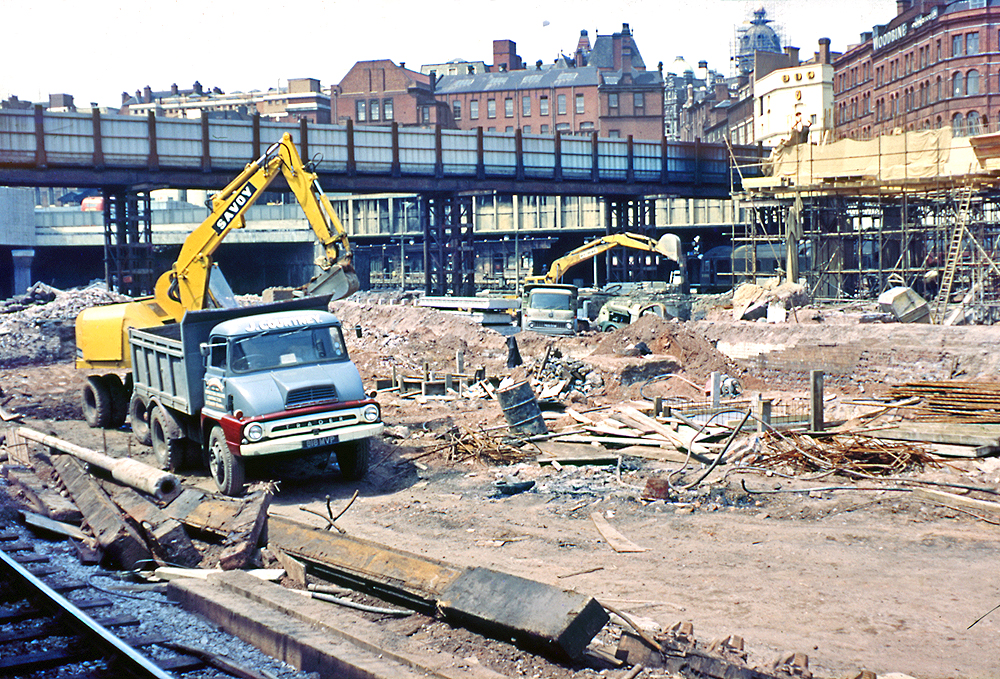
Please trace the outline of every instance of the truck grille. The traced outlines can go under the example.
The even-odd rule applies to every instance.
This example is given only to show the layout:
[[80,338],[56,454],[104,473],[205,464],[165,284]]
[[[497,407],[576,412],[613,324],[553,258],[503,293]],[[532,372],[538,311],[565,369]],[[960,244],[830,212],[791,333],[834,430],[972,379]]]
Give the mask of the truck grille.
[[285,405],[286,409],[300,408],[315,405],[337,401],[337,396],[335,387],[331,385],[326,385],[322,386],[316,386],[290,391],[287,396]]

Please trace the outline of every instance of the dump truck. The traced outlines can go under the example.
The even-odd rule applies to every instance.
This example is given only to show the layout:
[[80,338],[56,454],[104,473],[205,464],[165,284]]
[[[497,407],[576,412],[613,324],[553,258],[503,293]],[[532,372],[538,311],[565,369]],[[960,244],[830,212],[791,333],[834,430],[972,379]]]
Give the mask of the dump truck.
[[610,332],[633,323],[643,316],[648,315],[654,315],[668,319],[674,317],[664,303],[650,301],[636,302],[626,299],[608,301],[601,308],[593,325],[599,332]]
[[371,438],[383,430],[379,405],[365,393],[359,372],[348,356],[339,320],[326,310],[330,297],[311,297],[245,309],[219,309],[187,312],[180,323],[129,330],[134,400],[150,417],[133,417],[133,432],[138,440],[150,443],[160,465],[171,470],[205,463],[219,491],[232,496],[242,494],[248,466],[255,464],[270,476],[281,475],[280,467],[296,466],[300,473],[322,471],[334,453],[344,479],[355,480],[366,474]]

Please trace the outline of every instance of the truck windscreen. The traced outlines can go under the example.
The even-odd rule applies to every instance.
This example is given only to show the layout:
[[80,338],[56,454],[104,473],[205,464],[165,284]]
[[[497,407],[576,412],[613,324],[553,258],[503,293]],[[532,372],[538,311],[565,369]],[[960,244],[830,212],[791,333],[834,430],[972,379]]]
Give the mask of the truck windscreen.
[[231,369],[238,373],[277,369],[323,362],[346,360],[347,354],[340,328],[335,326],[314,327],[259,334],[234,340],[231,355]]
[[571,310],[571,304],[572,296],[567,294],[544,292],[531,292],[529,298],[529,307],[536,309],[549,310]]

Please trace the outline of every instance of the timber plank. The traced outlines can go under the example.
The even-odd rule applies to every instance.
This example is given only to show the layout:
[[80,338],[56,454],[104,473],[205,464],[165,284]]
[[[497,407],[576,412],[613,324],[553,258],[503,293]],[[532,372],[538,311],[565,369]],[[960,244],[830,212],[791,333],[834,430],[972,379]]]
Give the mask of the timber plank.
[[73,502],[63,496],[56,490],[50,487],[34,472],[5,467],[4,476],[11,485],[16,488],[33,511],[56,521],[79,524],[82,519],[82,514]]
[[82,464],[70,455],[58,455],[53,457],[53,463],[61,479],[76,504],[80,509],[88,526],[103,550],[105,566],[110,568],[133,569],[149,562],[151,554],[142,538],[134,528],[126,522],[117,507],[84,468]]
[[155,553],[166,562],[185,567],[195,567],[200,563],[201,557],[181,523],[160,509],[157,505],[143,497],[133,489],[107,483],[103,486],[110,494],[116,505],[142,528]]

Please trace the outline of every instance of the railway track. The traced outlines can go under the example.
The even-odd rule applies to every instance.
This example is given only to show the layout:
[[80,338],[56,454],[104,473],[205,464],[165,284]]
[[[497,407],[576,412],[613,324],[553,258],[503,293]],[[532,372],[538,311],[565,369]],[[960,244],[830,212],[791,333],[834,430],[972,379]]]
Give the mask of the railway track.
[[[142,679],[166,679],[205,668],[206,662],[192,656],[165,650],[171,641],[162,637],[137,634],[139,620],[132,616],[114,614],[111,601],[95,588],[81,581],[68,579],[48,563],[48,557],[33,550],[34,545],[11,533],[0,533],[0,677],[38,678],[55,676],[69,678],[131,677]],[[155,662],[142,652],[158,645]]]

